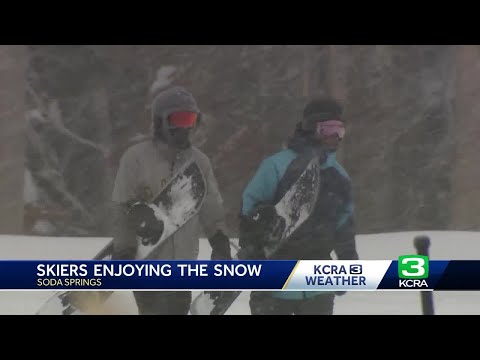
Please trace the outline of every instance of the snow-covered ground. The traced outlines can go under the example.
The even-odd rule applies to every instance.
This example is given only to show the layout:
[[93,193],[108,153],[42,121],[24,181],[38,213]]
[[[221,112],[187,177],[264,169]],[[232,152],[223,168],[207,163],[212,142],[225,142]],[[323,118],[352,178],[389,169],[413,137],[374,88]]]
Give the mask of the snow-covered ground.
[[[413,240],[415,236],[423,234],[430,236],[432,242],[430,250],[431,259],[440,260],[480,259],[480,232],[453,232],[428,231],[424,232],[411,232],[359,235],[357,241],[360,257],[364,259],[394,260],[400,255],[414,253]],[[27,260],[32,259],[90,259],[109,241],[105,238],[61,238],[0,235],[0,249],[1,259]],[[421,314],[420,294],[415,292],[378,292],[351,292],[336,299],[335,314]],[[450,292],[434,292],[435,314],[480,314],[480,292],[468,291],[452,291]],[[39,307],[52,293],[44,291],[0,291],[0,315],[11,314],[34,314]],[[110,313],[121,314],[137,314],[131,291],[115,292],[108,301]],[[249,314],[248,303],[248,291],[240,296],[227,313],[227,315]],[[201,239],[200,259],[209,259],[210,249],[207,241]]]

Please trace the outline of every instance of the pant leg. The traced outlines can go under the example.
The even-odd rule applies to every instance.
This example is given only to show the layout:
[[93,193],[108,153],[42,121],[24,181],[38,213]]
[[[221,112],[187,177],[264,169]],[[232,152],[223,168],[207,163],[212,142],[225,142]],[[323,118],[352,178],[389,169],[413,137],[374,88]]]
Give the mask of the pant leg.
[[176,292],[168,291],[136,291],[133,293],[138,309],[139,315],[188,315],[192,298],[192,293],[189,291],[180,291]]
[[294,300],[288,300],[280,299],[272,297],[271,292],[260,292],[252,291],[250,297],[249,303],[252,316],[253,315],[292,315],[295,311],[295,307],[298,303]]
[[301,300],[296,315],[333,315],[335,294],[326,293],[328,294],[321,294],[314,297]]

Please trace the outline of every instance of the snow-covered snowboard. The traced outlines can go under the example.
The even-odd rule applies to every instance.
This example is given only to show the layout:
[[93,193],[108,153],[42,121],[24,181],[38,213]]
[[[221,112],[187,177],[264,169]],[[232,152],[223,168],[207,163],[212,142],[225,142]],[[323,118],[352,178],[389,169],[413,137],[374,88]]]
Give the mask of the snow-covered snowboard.
[[[314,157],[308,164],[297,180],[289,189],[278,203],[274,207],[276,214],[271,228],[274,229],[266,241],[266,245],[264,251],[266,259],[271,258],[290,238],[294,233],[309,217],[312,213],[317,201],[320,184],[320,165],[317,157]],[[192,315],[222,315],[226,312],[241,293],[241,291],[225,291],[221,297],[215,300],[211,298],[210,294],[203,292],[196,297],[192,303],[190,311]],[[261,211],[252,215],[253,221],[262,221],[261,216]],[[248,249],[245,254],[238,253],[235,259],[248,259]]]
[[[151,203],[145,203],[139,202],[132,204],[129,210],[129,215],[134,216],[142,215],[147,205],[154,211],[155,217],[163,222],[163,232],[159,238],[144,238],[137,235],[137,260],[147,259],[167,240],[196,214],[203,204],[207,191],[207,187],[204,175],[196,162],[192,161],[185,164],[155,198]],[[37,311],[36,315],[71,315],[84,314],[89,307],[97,306],[105,301],[113,293],[109,291],[79,291],[59,291],[55,294]],[[113,239],[95,256],[92,260],[110,260],[113,252]]]

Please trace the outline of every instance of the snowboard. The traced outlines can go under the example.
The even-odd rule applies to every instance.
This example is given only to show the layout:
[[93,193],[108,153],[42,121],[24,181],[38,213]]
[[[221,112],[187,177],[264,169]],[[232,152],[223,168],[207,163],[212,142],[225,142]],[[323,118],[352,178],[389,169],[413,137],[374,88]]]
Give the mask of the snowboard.
[[[130,205],[128,212],[130,216],[142,216],[146,206],[151,208],[156,218],[163,222],[163,231],[159,237],[153,238],[147,238],[137,235],[137,251],[135,260],[147,259],[159,249],[165,241],[169,239],[200,210],[207,192],[207,186],[204,175],[196,162],[192,161],[185,164],[150,203],[136,202]],[[88,308],[99,305],[106,301],[113,291],[89,291],[77,290],[73,291],[63,290],[57,292],[49,298],[43,306],[37,311],[36,315],[79,315],[87,313]],[[92,259],[96,260],[111,260],[113,249],[113,239]]]
[[[320,184],[320,166],[318,158],[314,157],[309,163],[296,181],[279,201],[274,206],[275,213],[271,231],[264,247],[265,258],[269,259],[284,245],[301,225],[309,218],[313,211],[317,201]],[[242,291],[224,291],[222,296],[214,300],[208,293],[203,292],[194,299],[191,305],[190,313],[193,315],[224,315]],[[236,255],[234,259],[248,259],[248,248],[245,252],[241,251]],[[252,219],[260,223],[262,214],[261,212],[254,212]]]

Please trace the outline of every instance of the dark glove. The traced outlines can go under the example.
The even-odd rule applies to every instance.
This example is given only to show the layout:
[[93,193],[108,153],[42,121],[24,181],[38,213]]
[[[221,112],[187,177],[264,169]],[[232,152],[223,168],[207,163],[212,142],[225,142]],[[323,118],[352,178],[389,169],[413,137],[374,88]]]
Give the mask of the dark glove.
[[221,230],[218,230],[212,237],[208,238],[209,243],[212,249],[211,260],[232,260],[231,253],[230,245],[230,241],[229,237],[224,234]]
[[277,216],[276,210],[274,206],[269,204],[263,205],[263,204],[256,207],[255,210],[250,217],[253,224],[252,224],[259,232],[268,233],[272,231],[272,227],[274,223]]
[[277,216],[274,206],[262,204],[256,207],[251,216],[240,216],[240,231],[239,240],[240,250],[237,256],[241,259],[254,259],[261,260],[265,259],[264,247],[271,236],[272,236],[274,224]]
[[136,234],[141,238],[142,244],[147,245],[155,245],[160,239],[164,230],[164,222],[156,217],[153,209],[145,203],[140,203],[132,206],[128,213],[128,223],[130,228],[135,229]]
[[[230,241],[229,237],[224,234],[220,229],[212,237],[208,238],[209,243],[212,249],[211,260],[232,260],[231,253],[230,245]],[[222,297],[224,291],[205,291],[205,293],[210,295],[211,299],[215,302]]]

